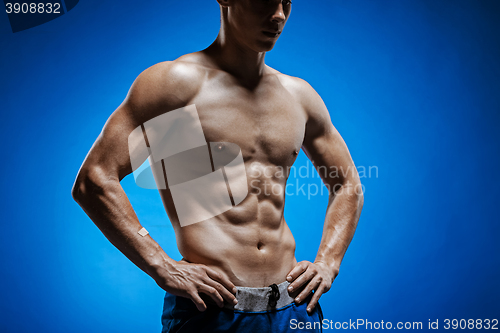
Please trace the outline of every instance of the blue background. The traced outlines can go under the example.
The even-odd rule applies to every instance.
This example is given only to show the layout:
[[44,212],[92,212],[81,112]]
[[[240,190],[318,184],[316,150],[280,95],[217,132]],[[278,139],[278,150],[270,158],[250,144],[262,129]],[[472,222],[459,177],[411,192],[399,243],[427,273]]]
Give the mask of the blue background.
[[[265,57],[269,65],[285,73],[306,79],[320,93],[329,109],[334,124],[343,136],[357,166],[376,166],[379,173],[361,179],[366,188],[365,203],[358,229],[331,291],[320,299],[326,319],[337,321],[362,318],[374,321],[423,321],[450,318],[500,318],[500,254],[498,217],[500,94],[500,2],[494,0],[332,1],[294,0],[292,15],[274,50]],[[219,10],[216,1],[108,1],[86,0],[65,15],[45,24],[13,35],[6,14],[0,14],[0,38],[1,108],[0,139],[2,143],[1,173],[0,294],[0,332],[159,332],[163,291],[110,244],[71,198],[70,189],[79,167],[110,113],[121,103],[135,77],[147,66],[207,47],[215,38],[219,27]],[[321,235],[327,196],[292,195],[287,198],[286,218],[297,240],[297,260],[314,260]],[[143,225],[173,258],[180,259],[173,232],[157,193],[136,187],[129,176],[122,182]],[[301,152],[296,166],[307,166],[307,160]],[[299,180],[319,185],[317,177]]]

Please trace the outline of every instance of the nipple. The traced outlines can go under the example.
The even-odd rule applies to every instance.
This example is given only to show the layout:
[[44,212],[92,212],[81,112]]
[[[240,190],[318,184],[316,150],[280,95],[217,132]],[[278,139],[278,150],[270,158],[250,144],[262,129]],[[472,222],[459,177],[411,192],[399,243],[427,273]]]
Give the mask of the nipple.
[[218,143],[216,146],[217,151],[221,152],[222,151],[225,149],[225,145],[222,143]]

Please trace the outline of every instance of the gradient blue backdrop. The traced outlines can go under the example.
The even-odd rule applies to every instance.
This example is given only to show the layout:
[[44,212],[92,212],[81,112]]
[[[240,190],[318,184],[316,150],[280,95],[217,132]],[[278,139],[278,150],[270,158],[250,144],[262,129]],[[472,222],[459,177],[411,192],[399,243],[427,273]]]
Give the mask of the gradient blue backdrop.
[[[426,325],[428,319],[500,318],[500,258],[498,205],[500,122],[500,2],[495,0],[331,1],[294,0],[291,18],[275,49],[266,56],[267,64],[283,72],[306,79],[320,93],[330,111],[333,122],[345,139],[357,166],[377,166],[378,173],[362,179],[366,188],[365,204],[358,229],[331,291],[321,299],[325,317],[335,321],[363,318],[374,321],[421,321]],[[13,34],[5,14],[0,14],[0,36],[1,110],[0,139],[2,143],[1,172],[0,295],[0,332],[159,332],[163,291],[119,252],[102,235],[69,195],[72,183],[80,165],[110,113],[121,103],[135,77],[148,66],[209,46],[219,29],[219,11],[216,1],[125,1],[85,0],[63,16],[39,27]],[[285,215],[297,242],[297,260],[313,260],[320,240],[327,196],[289,195]],[[156,192],[138,189],[129,176],[122,182],[143,225],[174,259],[180,259],[172,229]],[[309,162],[301,152],[296,166],[306,166]],[[310,178],[306,182],[319,185],[319,178]]]

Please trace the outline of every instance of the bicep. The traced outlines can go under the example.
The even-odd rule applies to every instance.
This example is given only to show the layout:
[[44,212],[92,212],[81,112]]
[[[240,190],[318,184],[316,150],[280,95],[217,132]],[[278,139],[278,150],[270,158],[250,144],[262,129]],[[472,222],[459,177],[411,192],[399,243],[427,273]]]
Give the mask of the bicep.
[[306,107],[308,111],[308,120],[306,126],[306,132],[303,147],[306,154],[314,165],[323,181],[333,190],[337,184],[344,184],[349,181],[355,181],[357,178],[357,172],[346,144],[340,134],[332,123],[329,112],[320,97],[315,91],[310,96]]

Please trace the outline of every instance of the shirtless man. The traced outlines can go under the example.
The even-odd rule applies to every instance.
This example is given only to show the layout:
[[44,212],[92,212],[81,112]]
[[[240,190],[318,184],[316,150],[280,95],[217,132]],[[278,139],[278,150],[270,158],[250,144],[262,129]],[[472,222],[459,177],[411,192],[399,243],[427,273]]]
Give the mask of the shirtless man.
[[[285,170],[292,165],[302,147],[317,169],[356,170],[343,140],[332,124],[328,111],[320,97],[309,84],[300,79],[285,75],[264,64],[265,53],[273,48],[290,14],[292,1],[268,0],[217,0],[221,9],[221,29],[214,43],[205,50],[185,55],[174,61],[157,64],[141,73],[132,86],[125,100],[110,117],[82,165],[73,188],[73,197],[110,241],[137,266],[153,278],[166,293],[163,321],[163,332],[209,330],[224,326],[224,330],[243,332],[270,327],[277,332],[290,326],[279,318],[248,321],[244,311],[231,311],[225,308],[238,309],[238,303],[248,302],[245,292],[250,296],[251,310],[269,310],[269,304],[255,306],[256,295],[266,294],[272,304],[271,313],[286,313],[275,308],[283,308],[294,312],[283,318],[303,320],[322,320],[318,299],[328,291],[339,271],[340,264],[355,231],[363,203],[358,172],[340,172],[333,178],[329,172],[320,172],[323,182],[331,190],[321,243],[314,262],[305,261],[297,262],[294,255],[295,241],[283,217],[287,176],[273,177],[273,170]],[[132,172],[127,137],[138,126],[157,116],[192,104],[196,105],[207,142],[233,142],[241,148],[250,191],[244,201],[227,212],[202,222],[182,227],[179,222],[169,189],[160,190],[161,197],[175,231],[178,248],[183,257],[181,261],[172,260],[151,237],[138,234],[142,227],[119,181]],[[269,190],[269,184],[283,188],[282,195]]]

